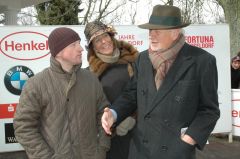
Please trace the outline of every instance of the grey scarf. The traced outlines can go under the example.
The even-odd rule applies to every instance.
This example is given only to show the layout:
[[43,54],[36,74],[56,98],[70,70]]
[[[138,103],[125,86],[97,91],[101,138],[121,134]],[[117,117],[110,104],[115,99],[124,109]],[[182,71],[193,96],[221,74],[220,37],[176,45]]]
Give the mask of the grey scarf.
[[102,60],[103,62],[108,63],[113,63],[117,62],[120,56],[120,52],[118,48],[116,48],[113,52],[113,54],[111,56],[102,54],[96,51],[94,52],[96,52],[96,56]]

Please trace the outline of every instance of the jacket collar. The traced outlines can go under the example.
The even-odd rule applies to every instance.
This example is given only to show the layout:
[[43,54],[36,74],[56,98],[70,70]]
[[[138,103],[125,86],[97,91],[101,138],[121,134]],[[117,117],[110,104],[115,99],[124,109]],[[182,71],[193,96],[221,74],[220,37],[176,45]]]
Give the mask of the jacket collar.
[[55,72],[62,74],[72,74],[73,72],[77,72],[77,70],[82,66],[80,65],[76,65],[72,68],[71,72],[68,72],[64,70],[63,69],[60,63],[61,62],[58,62],[52,55],[50,58],[50,66],[51,70],[53,70]]

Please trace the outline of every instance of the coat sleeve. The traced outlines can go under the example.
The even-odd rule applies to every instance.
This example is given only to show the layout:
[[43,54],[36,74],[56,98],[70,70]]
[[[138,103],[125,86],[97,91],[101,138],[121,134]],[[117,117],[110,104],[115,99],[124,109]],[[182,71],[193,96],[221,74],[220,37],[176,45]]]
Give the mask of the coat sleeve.
[[200,89],[199,96],[199,103],[195,117],[186,132],[186,134],[190,135],[197,143],[197,147],[202,150],[204,146],[205,145],[210,134],[214,128],[218,119],[220,116],[220,112],[219,107],[217,90],[218,88],[218,79],[216,63],[216,59],[211,54],[209,58],[209,56],[205,56],[201,57],[200,61],[201,65],[200,64],[197,72],[199,75],[199,81],[200,79],[199,85]]
[[129,116],[131,116],[135,111],[136,113],[137,105],[137,86],[138,72],[138,68],[139,58],[142,56],[140,55],[139,55],[137,60],[133,63],[133,75],[123,90],[123,91],[119,97],[114,101],[111,107],[111,109],[113,109],[116,111],[117,115],[117,120],[115,124],[115,126],[120,124],[123,120]]
[[99,153],[101,154],[105,153],[100,151],[105,151],[105,152],[109,150],[110,148],[110,136],[106,134],[103,128],[102,129],[101,118],[102,117],[104,108],[109,106],[110,105],[106,98],[101,84],[97,78],[97,76],[95,79],[97,91],[97,123],[98,128],[99,146]]
[[48,145],[43,138],[41,134],[39,129],[40,125],[41,110],[40,99],[41,94],[40,96],[39,90],[37,90],[36,83],[34,84],[34,80],[33,79],[29,79],[26,83],[20,97],[19,103],[16,110],[13,121],[14,123],[15,135],[17,140],[23,147],[26,151],[27,154],[29,158],[36,159],[49,159],[52,157],[53,153]]

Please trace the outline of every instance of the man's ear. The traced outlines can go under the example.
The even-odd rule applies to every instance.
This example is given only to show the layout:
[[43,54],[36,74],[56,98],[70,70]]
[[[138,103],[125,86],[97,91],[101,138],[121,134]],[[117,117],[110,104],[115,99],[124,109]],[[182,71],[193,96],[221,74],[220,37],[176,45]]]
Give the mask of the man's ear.
[[60,51],[55,57],[56,59],[60,59],[62,57],[63,51],[64,49]]
[[173,29],[172,32],[172,36],[173,40],[176,40],[178,38],[181,31],[181,29]]

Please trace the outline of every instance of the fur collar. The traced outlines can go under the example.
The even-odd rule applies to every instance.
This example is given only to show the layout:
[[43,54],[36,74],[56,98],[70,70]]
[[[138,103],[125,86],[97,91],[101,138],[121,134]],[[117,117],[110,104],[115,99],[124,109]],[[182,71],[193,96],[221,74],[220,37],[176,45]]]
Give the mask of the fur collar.
[[[124,41],[119,41],[115,39],[113,39],[114,42],[116,47],[119,48],[120,52],[120,56],[118,61],[114,64],[129,64],[128,69],[130,69],[130,63],[134,62],[138,55],[138,52],[134,46],[133,46],[128,43]],[[96,56],[93,50],[94,49],[89,49],[88,55],[89,54],[88,60],[89,62],[89,66],[90,70],[98,76],[100,76],[111,64],[103,62],[103,61]],[[131,72],[128,73],[131,75]]]

